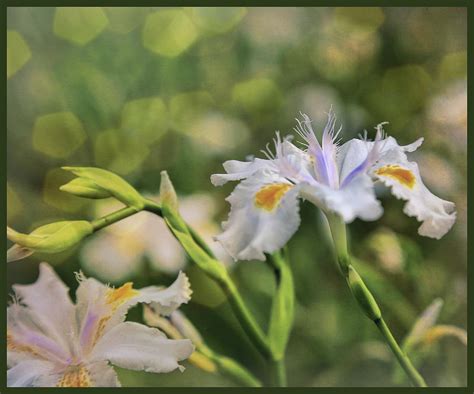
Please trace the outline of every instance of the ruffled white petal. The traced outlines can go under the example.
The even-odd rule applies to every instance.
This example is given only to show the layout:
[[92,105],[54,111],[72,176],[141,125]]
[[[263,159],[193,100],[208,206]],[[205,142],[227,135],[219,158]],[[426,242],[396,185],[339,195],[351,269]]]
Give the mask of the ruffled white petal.
[[[369,152],[373,149],[375,142],[366,140],[356,139],[351,139],[340,147],[338,152],[337,159],[341,183],[350,173],[366,159]],[[420,138],[412,143],[401,147],[394,138],[390,136],[380,142],[380,151],[379,155],[381,158],[384,154],[392,149],[396,148],[404,152],[414,152],[422,143],[424,138]]]
[[[216,237],[226,250],[234,259],[249,260],[253,259],[265,260],[264,252],[272,253],[284,246],[298,228],[300,223],[298,199],[299,188],[289,183],[285,178],[260,172],[241,182],[226,200],[232,205],[228,221],[223,223],[224,232]],[[255,203],[255,195],[264,187],[273,184],[287,184],[292,186],[282,197],[274,209],[268,210],[257,207]]]
[[90,351],[100,337],[104,335],[114,327],[124,321],[128,310],[138,303],[153,303],[155,308],[159,308],[162,314],[169,314],[175,310],[181,305],[188,302],[190,300],[192,292],[188,277],[181,271],[173,284],[168,287],[151,286],[138,290],[130,288],[130,292],[125,295],[124,299],[118,299],[116,303],[110,304],[107,300],[107,295],[113,290],[109,287],[99,282],[93,278],[85,278],[79,274],[80,284],[77,291],[77,314],[81,329],[79,337],[80,346],[87,351]]
[[28,307],[30,316],[34,318],[38,324],[49,337],[53,339],[67,351],[69,340],[76,332],[75,312],[75,308],[69,296],[69,290],[57,275],[50,265],[46,263],[41,263],[39,277],[35,283],[28,285],[14,285],[13,288],[17,297],[23,305]]
[[211,175],[211,181],[214,186],[220,186],[230,181],[234,181],[244,179],[250,177],[258,171],[264,170],[264,169],[275,172],[277,170],[272,160],[268,160],[256,158],[254,160],[245,162],[234,160],[227,161],[223,163],[224,170],[226,171],[226,174],[215,174]]
[[90,359],[94,361],[107,360],[120,367],[135,370],[143,370],[147,372],[169,372],[181,367],[178,362],[184,360],[190,356],[194,350],[191,340],[170,340],[156,328],[152,328],[133,322],[124,322],[111,329],[98,343],[95,347]]
[[189,279],[184,272],[180,271],[178,277],[169,287],[165,288],[155,286],[151,286],[143,288],[139,291],[139,295],[135,298],[132,299],[128,307],[130,307],[138,303],[144,303],[148,304],[152,303],[155,310],[159,310],[161,315],[169,315],[184,303],[188,303],[191,298],[192,291]]
[[41,360],[24,360],[8,370],[7,373],[7,387],[54,387],[60,376],[55,371],[55,365],[47,361]]
[[112,366],[108,362],[104,361],[99,361],[87,365],[87,370],[89,374],[91,382],[93,387],[122,387],[119,381],[116,373]]
[[319,184],[303,184],[301,187],[301,196],[322,209],[327,211],[336,213],[341,216],[346,223],[350,223],[356,218],[368,221],[376,220],[383,214],[383,209],[380,204],[375,195],[372,181],[368,175],[361,173],[350,182],[347,186],[340,189],[333,189],[327,186]]
[[[378,179],[391,188],[392,194],[398,198],[407,201],[404,208],[404,213],[415,218],[422,223],[418,230],[418,234],[429,237],[439,239],[447,233],[453,225],[456,219],[455,204],[451,202],[441,199],[430,192],[428,188],[424,185],[417,164],[413,162],[409,162],[405,154],[402,149],[395,148],[386,152],[374,168],[372,172],[373,176]],[[390,168],[391,165],[404,170],[414,178],[411,186],[405,182],[384,173],[383,168]]]

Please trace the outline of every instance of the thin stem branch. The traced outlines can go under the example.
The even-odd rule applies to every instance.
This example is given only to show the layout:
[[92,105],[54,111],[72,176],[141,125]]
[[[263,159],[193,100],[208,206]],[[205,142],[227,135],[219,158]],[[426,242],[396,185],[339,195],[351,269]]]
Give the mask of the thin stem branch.
[[227,275],[224,280],[223,278],[216,281],[228,296],[228,300],[240,324],[260,353],[267,359],[272,359],[273,355],[267,339],[264,333],[245,304],[237,288],[231,278]]
[[91,222],[94,232],[106,227],[121,220],[133,215],[139,212],[135,208],[131,207],[126,207]]
[[410,378],[413,384],[417,387],[427,387],[427,385],[422,377],[413,365],[408,357],[401,349],[392,334],[389,328],[383,318],[373,322],[377,325],[385,340],[388,344],[395,355],[399,363],[406,373]]
[[[249,338],[262,355],[267,359],[273,359],[272,351],[264,333],[245,304],[236,286],[225,269],[217,270],[203,269],[202,262],[196,260],[197,255],[192,253],[194,250],[188,250],[186,246],[181,242],[188,254],[204,272],[207,275],[217,283],[228,297],[228,300],[237,319]],[[204,256],[206,260],[213,260],[212,263],[218,262],[214,257],[211,250],[201,238],[185,224],[188,233],[187,242],[192,241],[192,248],[198,248],[200,256]],[[150,200],[146,200],[145,210],[152,212],[162,217],[162,210],[157,204]],[[182,236],[186,236],[186,234],[177,235],[176,229],[170,228],[175,237]]]
[[284,358],[280,360],[274,361],[272,364],[272,377],[273,385],[276,387],[287,387],[287,383],[286,370]]
[[427,387],[423,378],[415,368],[407,356],[402,350],[393,336],[383,317],[374,297],[365,284],[363,280],[352,265],[347,243],[346,228],[345,224],[341,218],[335,215],[327,215],[328,221],[333,239],[340,271],[344,275],[354,297],[357,301],[366,315],[376,324],[386,342],[391,349],[400,365],[404,370],[414,386],[419,387]]
[[214,362],[217,366],[219,372],[225,375],[238,384],[248,387],[262,387],[262,383],[249,371],[239,363],[233,359],[219,354],[215,352],[205,345],[199,346],[197,351],[207,357]]

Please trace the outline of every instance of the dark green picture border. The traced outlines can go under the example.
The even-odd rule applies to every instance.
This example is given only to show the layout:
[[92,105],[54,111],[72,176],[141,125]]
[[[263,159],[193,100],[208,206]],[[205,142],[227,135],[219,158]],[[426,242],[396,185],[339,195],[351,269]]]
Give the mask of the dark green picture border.
[[[88,0],[8,0],[0,5],[2,23],[5,27],[2,32],[2,46],[5,57],[1,64],[0,74],[3,75],[3,90],[1,111],[4,127],[1,133],[0,147],[2,148],[3,159],[0,174],[4,192],[1,194],[2,208],[2,227],[6,228],[6,154],[7,150],[6,113],[7,104],[6,93],[6,15],[7,7],[73,6],[188,6],[232,6],[236,5],[247,6],[324,6],[328,7],[345,6],[421,7],[465,7],[468,11],[468,75],[473,66],[474,36],[472,25],[474,9],[474,1],[460,0],[443,1],[437,0],[416,0],[411,1],[401,0],[376,0],[356,1],[344,0],[322,1],[296,0],[239,1],[233,0],[220,1],[212,0],[202,1],[162,0],[158,1],[104,0],[100,1]],[[196,394],[221,393],[247,393],[253,390],[263,394],[276,392],[299,393],[387,393],[408,392],[465,393],[474,394],[474,355],[472,341],[468,341],[468,388],[302,388],[175,388],[91,388],[87,389],[73,388],[67,389],[35,388],[6,388],[6,305],[8,298],[6,283],[7,266],[5,260],[0,266],[0,302],[3,307],[0,320],[0,347],[1,351],[0,364],[0,394],[11,393],[39,393],[64,392],[110,393],[114,392],[127,393],[192,393]],[[474,291],[472,282],[474,274],[474,262],[471,255],[474,236],[472,226],[474,211],[469,210],[473,192],[474,156],[469,154],[474,152],[473,138],[468,131],[468,258],[468,300],[472,300],[468,304],[468,336],[474,333]],[[474,102],[472,88],[468,77],[468,108],[472,107]],[[1,237],[1,244],[5,257],[6,249],[6,237]],[[468,115],[468,130],[474,130],[472,117]]]

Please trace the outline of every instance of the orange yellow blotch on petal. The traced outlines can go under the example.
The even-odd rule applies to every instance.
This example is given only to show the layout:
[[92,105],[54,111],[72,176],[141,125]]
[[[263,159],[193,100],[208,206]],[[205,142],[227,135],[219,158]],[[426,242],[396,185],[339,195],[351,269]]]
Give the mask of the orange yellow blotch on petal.
[[262,209],[269,211],[273,210],[277,207],[279,202],[286,192],[292,188],[293,185],[282,183],[268,185],[263,187],[256,193],[254,202],[256,207]]
[[86,368],[80,365],[76,366],[71,366],[67,368],[64,374],[57,384],[57,387],[92,387],[92,386],[89,374]]
[[397,165],[388,165],[380,168],[376,170],[376,174],[380,176],[384,176],[389,177],[396,180],[403,185],[411,189],[415,185],[416,181],[415,175],[409,170],[401,167]]
[[106,299],[107,304],[111,305],[113,309],[118,307],[130,299],[138,295],[139,293],[138,291],[133,289],[133,282],[128,282],[118,288],[114,289],[108,289]]
[[7,330],[7,350],[9,351],[27,353],[35,357],[37,357],[42,359],[46,358],[37,351],[37,350],[30,346],[19,343],[16,342],[12,334]]

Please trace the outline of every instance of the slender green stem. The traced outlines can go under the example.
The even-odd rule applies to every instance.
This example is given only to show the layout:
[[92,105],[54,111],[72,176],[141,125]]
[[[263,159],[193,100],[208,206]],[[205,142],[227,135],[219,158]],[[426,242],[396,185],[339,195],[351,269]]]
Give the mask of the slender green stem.
[[412,364],[407,355],[403,352],[393,336],[383,317],[374,297],[352,265],[348,249],[345,223],[338,215],[327,215],[328,221],[333,239],[340,271],[344,275],[353,295],[366,315],[374,322],[380,331],[384,339],[392,351],[414,386],[419,387],[428,387],[422,377]]
[[132,207],[126,207],[91,222],[94,232],[106,227],[121,220],[138,213],[136,209]]
[[427,387],[427,385],[422,377],[413,365],[408,357],[401,349],[392,334],[389,328],[383,318],[374,321],[377,326],[388,344],[395,355],[399,363],[406,373],[410,378],[414,385],[418,387]]
[[238,384],[248,387],[262,387],[262,383],[249,371],[239,363],[233,359],[219,354],[215,352],[205,345],[203,343],[197,350],[216,364],[219,372],[228,377],[232,380]]
[[274,361],[271,366],[272,370],[272,384],[279,387],[286,387],[285,353],[291,331],[293,326],[294,316],[294,287],[292,273],[289,264],[287,251],[283,251],[267,255],[267,261],[273,270],[275,275],[277,288],[273,299],[268,332],[268,338],[273,350],[274,357]]
[[280,359],[282,360],[273,361],[272,366],[272,382],[273,386],[278,387],[287,387],[287,381],[285,363],[284,359]]
[[[228,377],[238,384],[248,387],[262,387],[261,382],[248,370],[236,361],[231,358],[223,356],[219,354],[207,346],[202,340],[196,341],[189,337],[193,342],[195,349],[194,353],[187,360],[197,367],[207,372],[214,373],[216,371]],[[183,339],[185,334],[179,331],[177,327],[172,324],[168,319],[161,318],[155,321],[147,321],[148,324],[158,328],[166,334],[168,338],[177,339]]]
[[266,336],[246,306],[237,288],[229,276],[226,276],[225,279],[216,281],[228,296],[228,300],[242,327],[262,355],[267,359],[273,359],[272,351],[268,343]]
[[[213,256],[212,252],[202,239],[194,232],[190,228],[186,223],[182,222],[185,228],[184,231],[174,228],[167,222],[172,232],[182,245],[188,254],[203,271],[207,275],[217,283],[228,297],[228,300],[237,319],[249,338],[262,355],[268,359],[272,359],[272,351],[268,343],[266,336],[255,320],[252,314],[246,306],[236,286],[224,268],[216,266],[218,262]],[[146,200],[145,210],[155,213],[162,216],[162,210],[157,204],[150,200]],[[177,223],[182,221],[182,219],[174,221]]]
[[192,227],[188,225],[188,229],[193,238],[200,247],[211,257],[215,259],[216,257],[212,250],[202,238]]

